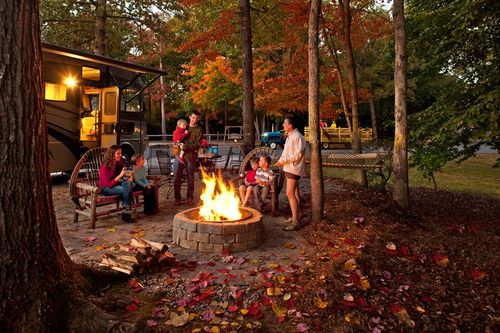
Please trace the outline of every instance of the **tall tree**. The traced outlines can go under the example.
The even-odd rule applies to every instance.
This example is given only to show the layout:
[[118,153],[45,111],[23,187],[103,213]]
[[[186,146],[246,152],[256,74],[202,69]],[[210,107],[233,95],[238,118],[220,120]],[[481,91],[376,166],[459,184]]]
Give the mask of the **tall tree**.
[[393,5],[394,30],[395,40],[395,62],[394,71],[395,93],[395,134],[394,139],[393,162],[394,181],[393,190],[393,197],[396,202],[404,208],[409,207],[408,166],[408,158],[407,143],[408,139],[407,112],[406,96],[407,92],[407,52],[406,33],[404,11],[404,0],[394,0]]
[[2,92],[0,98],[0,188],[7,189],[0,192],[0,308],[0,332],[107,332],[114,323],[95,307],[86,301],[79,289],[82,278],[65,251],[58,232],[52,199],[50,180],[45,111],[43,100],[41,50],[39,15],[39,4],[37,0],[21,0],[17,2],[3,2],[0,6],[0,39],[2,43],[0,55],[0,88]]
[[[463,160],[474,155],[483,144],[500,151],[500,69],[500,1],[490,0],[466,1],[468,0],[445,1],[436,6],[436,2],[429,0],[410,0],[405,2],[405,16],[407,25],[409,62],[410,89],[416,81],[418,104],[410,110],[410,160],[425,176],[430,177],[450,160]],[[419,67],[411,71],[416,63]],[[500,166],[500,158],[496,162]]]
[[308,39],[308,100],[309,130],[309,141],[311,150],[310,155],[310,164],[311,188],[315,189],[311,194],[311,219],[313,223],[318,223],[323,219],[324,203],[324,184],[323,180],[319,121],[320,105],[319,95],[320,87],[319,62],[319,24],[321,9],[321,0],[312,0],[309,16]]
[[[344,45],[344,49],[346,53],[346,59],[348,71],[348,77],[350,88],[352,127],[351,138],[352,148],[354,153],[361,153],[361,145],[359,121],[358,94],[358,87],[356,77],[356,71],[352,46],[351,39],[351,24],[352,20],[350,4],[350,0],[338,0],[340,14],[342,25],[342,33]],[[361,169],[357,170],[358,180],[363,186],[367,186],[367,176],[365,171]]]
[[0,219],[0,250],[2,254],[0,269],[0,330],[4,332],[63,331],[64,323],[57,320],[58,313],[64,310],[68,290],[64,281],[72,278],[72,267],[58,234],[51,193],[44,105],[41,98],[42,90],[41,49],[38,13],[39,13],[38,1],[24,0],[20,3],[4,2],[0,9],[0,38],[3,50],[0,54],[0,68],[3,68],[0,83],[2,94],[0,94],[0,160],[0,184],[1,188],[10,190],[1,192]]
[[241,20],[240,36],[241,42],[242,72],[243,70],[242,78],[243,100],[242,104],[243,110],[243,141],[245,151],[248,152],[255,147],[254,107],[253,69],[252,50],[252,34],[251,25],[250,4],[250,0],[239,0]]
[[95,44],[95,53],[99,55],[105,55],[106,43],[106,18],[107,20],[106,6],[107,0],[96,0],[96,30],[95,35],[96,33]]

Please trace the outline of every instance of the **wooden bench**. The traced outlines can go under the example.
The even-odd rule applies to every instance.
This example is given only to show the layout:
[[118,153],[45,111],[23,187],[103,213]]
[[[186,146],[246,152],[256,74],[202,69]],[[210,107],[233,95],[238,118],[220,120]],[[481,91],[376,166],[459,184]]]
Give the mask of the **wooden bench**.
[[[270,167],[276,163],[280,157],[280,153],[273,149],[269,147],[258,147],[249,152],[245,157],[241,163],[239,170],[240,177],[246,171],[251,170],[251,161],[254,157],[258,157],[266,155],[271,157],[271,163]],[[276,216],[279,206],[278,201],[278,197],[283,187],[284,181],[284,175],[283,170],[280,166],[280,168],[272,168],[274,175],[274,182],[271,184],[269,194],[271,201],[271,212],[273,216]]]
[[[76,165],[72,173],[69,183],[70,196],[74,204],[74,222],[77,222],[80,214],[89,217],[89,228],[95,228],[96,219],[102,217],[111,215],[121,211],[120,206],[121,199],[119,195],[105,196],[100,194],[101,190],[98,185],[99,177],[99,171],[102,164],[103,158],[106,148],[94,148],[87,151],[81,158]],[[140,200],[142,195],[142,191],[133,191],[134,204],[132,206],[133,209],[143,205],[143,200]],[[155,195],[158,203],[159,177],[148,177],[152,182],[156,191]]]

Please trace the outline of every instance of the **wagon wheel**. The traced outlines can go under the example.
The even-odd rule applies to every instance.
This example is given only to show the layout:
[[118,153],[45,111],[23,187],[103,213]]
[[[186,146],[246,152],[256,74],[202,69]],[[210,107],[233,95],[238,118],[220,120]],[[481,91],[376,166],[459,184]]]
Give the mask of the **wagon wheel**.
[[255,157],[259,157],[264,155],[271,156],[271,167],[274,173],[277,180],[276,185],[276,195],[279,195],[283,187],[284,181],[284,176],[282,167],[272,167],[278,160],[281,156],[280,152],[277,151],[269,147],[258,147],[249,152],[245,157],[240,167],[239,172],[240,175],[246,171],[251,169],[251,165],[250,161]]

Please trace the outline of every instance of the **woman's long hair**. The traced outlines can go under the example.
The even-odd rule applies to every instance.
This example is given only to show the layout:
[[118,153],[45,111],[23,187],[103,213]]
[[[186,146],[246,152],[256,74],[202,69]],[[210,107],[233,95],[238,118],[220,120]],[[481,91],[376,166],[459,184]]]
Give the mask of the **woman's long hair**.
[[113,145],[107,149],[105,153],[103,158],[103,162],[106,166],[108,168],[112,168],[115,164],[115,154],[117,150],[122,149],[117,145]]

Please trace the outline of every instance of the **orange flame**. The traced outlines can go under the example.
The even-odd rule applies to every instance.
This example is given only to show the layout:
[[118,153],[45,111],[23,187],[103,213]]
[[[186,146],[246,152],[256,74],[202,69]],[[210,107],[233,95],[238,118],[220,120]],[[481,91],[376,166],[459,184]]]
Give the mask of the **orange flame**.
[[203,220],[210,221],[222,221],[227,220],[232,221],[242,219],[242,214],[239,209],[240,201],[239,197],[236,193],[232,183],[226,184],[223,179],[220,172],[217,174],[214,173],[208,174],[202,169],[202,180],[205,186],[200,197],[203,203],[199,210],[199,214]]

